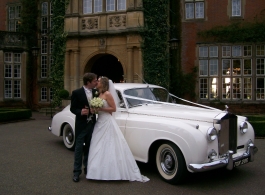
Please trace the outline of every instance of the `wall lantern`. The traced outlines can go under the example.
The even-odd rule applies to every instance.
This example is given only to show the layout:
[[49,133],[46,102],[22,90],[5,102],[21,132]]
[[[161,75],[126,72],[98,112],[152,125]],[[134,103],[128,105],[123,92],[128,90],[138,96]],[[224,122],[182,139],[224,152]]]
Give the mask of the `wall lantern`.
[[40,48],[36,47],[32,47],[32,50],[31,48],[33,56],[36,57],[38,56]]
[[175,38],[173,38],[168,41],[170,45],[170,47],[172,50],[176,50],[178,47],[179,40]]

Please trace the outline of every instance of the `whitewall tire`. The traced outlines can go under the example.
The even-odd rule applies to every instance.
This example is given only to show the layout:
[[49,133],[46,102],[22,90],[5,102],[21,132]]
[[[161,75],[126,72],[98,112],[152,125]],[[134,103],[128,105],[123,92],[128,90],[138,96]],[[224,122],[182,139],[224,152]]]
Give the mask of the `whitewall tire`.
[[64,144],[66,147],[67,148],[71,150],[74,150],[75,144],[75,137],[72,127],[68,124],[66,124],[63,129],[63,138]]
[[173,184],[175,184],[181,181],[185,176],[187,172],[187,170],[185,160],[181,152],[178,147],[174,144],[170,142],[165,142],[158,147],[156,154],[156,165],[159,173],[162,178],[167,182]]

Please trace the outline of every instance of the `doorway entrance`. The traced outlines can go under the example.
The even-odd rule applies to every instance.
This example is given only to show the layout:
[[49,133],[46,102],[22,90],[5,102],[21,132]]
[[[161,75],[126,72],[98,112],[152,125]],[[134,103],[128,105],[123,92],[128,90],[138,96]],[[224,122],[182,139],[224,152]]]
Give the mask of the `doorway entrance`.
[[105,55],[100,54],[98,55],[93,57],[93,59],[91,59],[92,64],[91,71],[99,76],[105,76],[112,80],[115,83],[125,82],[123,77],[124,73],[123,68],[121,64],[118,59],[114,56],[109,54]]

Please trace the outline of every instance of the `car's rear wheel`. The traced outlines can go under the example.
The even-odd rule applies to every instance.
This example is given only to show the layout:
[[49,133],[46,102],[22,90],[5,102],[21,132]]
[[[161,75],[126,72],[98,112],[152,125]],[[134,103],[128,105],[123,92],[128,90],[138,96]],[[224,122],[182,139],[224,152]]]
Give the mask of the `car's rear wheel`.
[[75,140],[74,133],[72,127],[68,124],[66,124],[63,129],[63,138],[64,144],[66,147],[67,148],[71,150],[74,150],[75,144]]
[[170,142],[168,142],[161,144],[158,148],[156,154],[156,165],[159,172],[162,178],[167,182],[173,184],[175,184],[179,182],[183,179],[187,172],[187,170],[185,160],[181,152],[178,147],[174,144]]

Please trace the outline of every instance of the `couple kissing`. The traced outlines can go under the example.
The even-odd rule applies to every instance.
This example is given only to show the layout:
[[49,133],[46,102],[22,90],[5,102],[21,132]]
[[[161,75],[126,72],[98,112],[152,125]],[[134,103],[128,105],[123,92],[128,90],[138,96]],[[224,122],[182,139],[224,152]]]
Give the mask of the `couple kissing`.
[[[139,169],[128,145],[114,118],[112,113],[116,111],[119,104],[119,99],[115,90],[113,82],[106,77],[100,77],[97,81],[97,75],[93,73],[85,73],[83,77],[83,86],[80,88],[72,91],[70,111],[76,116],[75,123],[75,145],[73,179],[74,182],[78,182],[82,171],[82,163],[84,167],[84,173],[87,179],[100,180],[122,180],[146,182],[150,180],[141,174]],[[91,99],[98,96],[103,102],[102,107],[98,108],[97,111],[98,116],[96,120],[95,110],[90,105]]]

